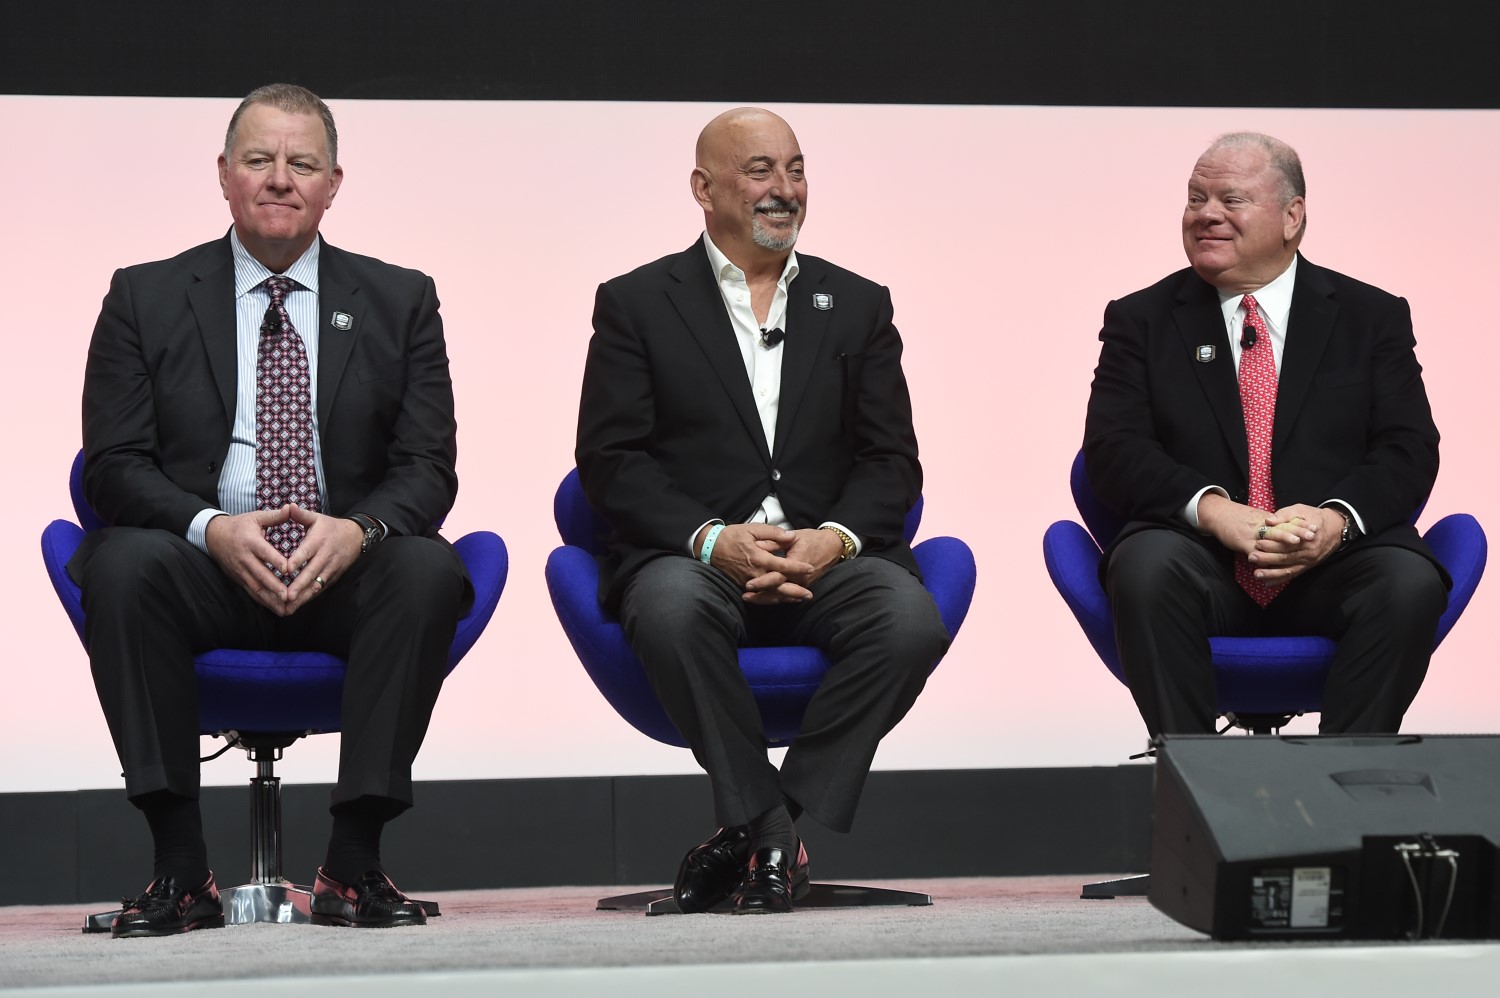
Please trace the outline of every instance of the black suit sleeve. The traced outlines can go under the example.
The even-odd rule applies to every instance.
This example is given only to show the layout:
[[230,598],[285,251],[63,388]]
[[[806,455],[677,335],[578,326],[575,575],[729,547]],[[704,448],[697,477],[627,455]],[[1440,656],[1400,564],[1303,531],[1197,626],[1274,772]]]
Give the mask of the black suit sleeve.
[[432,278],[421,275],[419,291],[405,302],[382,302],[383,320],[397,325],[404,348],[403,391],[394,407],[373,396],[381,383],[395,382],[394,378],[373,379],[359,386],[372,396],[359,405],[345,395],[353,386],[342,387],[334,407],[336,412],[351,414],[357,421],[332,425],[325,434],[325,466],[361,455],[378,471],[363,475],[356,467],[355,479],[374,481],[373,488],[334,513],[361,512],[379,518],[395,535],[428,535],[450,510],[457,495],[455,406],[439,304]]
[[1392,298],[1376,310],[1369,322],[1370,350],[1368,371],[1328,372],[1314,389],[1324,396],[1319,418],[1329,420],[1331,432],[1311,436],[1314,441],[1361,437],[1364,455],[1354,464],[1339,459],[1336,446],[1310,455],[1311,461],[1348,469],[1329,486],[1327,495],[1312,501],[1338,498],[1355,506],[1371,535],[1407,522],[1430,494],[1439,467],[1438,437],[1417,359],[1409,305],[1404,298]]
[[[177,484],[163,472],[164,447],[190,449],[201,445],[213,432],[201,414],[186,432],[189,439],[161,440],[161,406],[180,406],[188,402],[182,391],[174,398],[159,397],[161,370],[178,362],[146,344],[142,323],[149,320],[138,313],[136,291],[126,270],[115,274],[91,339],[86,366],[83,395],[83,438],[86,449],[84,492],[91,506],[107,523],[164,529],[183,536],[195,515],[212,505],[204,497]],[[221,409],[211,381],[182,388],[200,389],[216,411]],[[200,453],[215,454],[212,445]]]
[[858,533],[867,550],[879,550],[904,544],[904,518],[921,493],[922,479],[908,387],[901,364],[902,344],[893,322],[893,309],[888,289],[881,287],[872,330],[861,355],[841,357],[844,368],[846,403],[843,408],[853,460],[838,497],[821,519],[835,521]]
[[[611,525],[621,540],[634,547],[682,552],[691,532],[709,519],[733,517],[739,511],[711,509],[680,490],[650,450],[657,440],[655,393],[653,386],[653,357],[632,316],[607,283],[597,291],[591,339],[584,371],[575,455],[583,486],[593,509]],[[712,441],[704,450],[704,460],[712,460]],[[703,385],[704,391],[717,391],[717,386]]]
[[[1083,445],[1089,482],[1101,501],[1128,519],[1155,522],[1180,522],[1178,514],[1193,495],[1209,485],[1221,484],[1181,462],[1163,447],[1160,422],[1152,396],[1153,386],[1161,381],[1161,372],[1153,369],[1149,352],[1149,319],[1115,300],[1106,307],[1100,338],[1101,350],[1088,404]],[[1216,433],[1205,409],[1203,431]],[[1190,384],[1169,390],[1195,391]]]

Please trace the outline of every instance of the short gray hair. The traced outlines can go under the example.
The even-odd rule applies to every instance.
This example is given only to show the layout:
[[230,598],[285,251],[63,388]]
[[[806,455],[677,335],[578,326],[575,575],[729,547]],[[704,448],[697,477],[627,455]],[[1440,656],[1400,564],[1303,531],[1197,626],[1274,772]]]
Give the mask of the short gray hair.
[[241,102],[231,117],[226,133],[224,153],[227,159],[232,152],[238,124],[244,112],[253,105],[267,105],[290,114],[317,114],[322,120],[326,134],[330,168],[337,165],[337,131],[331,111],[319,97],[306,88],[294,84],[276,83],[260,87],[250,92]]
[[1282,205],[1288,204],[1294,197],[1306,197],[1306,186],[1300,159],[1296,151],[1287,143],[1266,134],[1254,132],[1235,132],[1219,136],[1210,146],[1210,150],[1226,147],[1235,148],[1256,147],[1267,154],[1271,165],[1280,175],[1279,191]]

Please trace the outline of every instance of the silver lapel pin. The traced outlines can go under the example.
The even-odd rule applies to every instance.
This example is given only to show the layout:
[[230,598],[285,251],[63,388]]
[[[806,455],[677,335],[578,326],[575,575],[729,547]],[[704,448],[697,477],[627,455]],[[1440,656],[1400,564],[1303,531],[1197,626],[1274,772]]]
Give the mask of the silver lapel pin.
[[340,311],[332,313],[331,323],[334,328],[340,330],[348,330],[352,328],[353,322],[353,317],[347,313]]
[[1211,344],[1200,345],[1196,348],[1195,359],[1201,363],[1208,363],[1213,361],[1216,356],[1216,347]]
[[816,309],[823,310],[831,310],[833,307],[833,295],[826,293],[815,293],[813,296],[813,305]]

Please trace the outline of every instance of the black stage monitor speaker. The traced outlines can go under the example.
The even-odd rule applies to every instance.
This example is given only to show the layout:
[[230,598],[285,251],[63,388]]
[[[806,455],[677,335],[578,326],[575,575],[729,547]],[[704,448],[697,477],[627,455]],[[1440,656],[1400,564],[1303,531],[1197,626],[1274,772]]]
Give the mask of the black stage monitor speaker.
[[1185,925],[1221,939],[1331,939],[1500,938],[1500,736],[1225,737],[1183,736],[1161,738],[1156,759],[1149,899],[1156,908]]

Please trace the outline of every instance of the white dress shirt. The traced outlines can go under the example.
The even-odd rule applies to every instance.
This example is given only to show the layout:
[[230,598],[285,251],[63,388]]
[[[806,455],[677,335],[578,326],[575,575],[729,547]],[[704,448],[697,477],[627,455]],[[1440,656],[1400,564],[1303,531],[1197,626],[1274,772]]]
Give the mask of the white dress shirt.
[[[775,451],[775,431],[779,406],[784,339],[769,347],[762,340],[762,330],[782,329],[787,336],[797,335],[784,324],[789,287],[798,275],[799,267],[795,251],[789,254],[777,284],[764,324],[760,323],[753,311],[751,293],[744,272],[728,259],[705,231],[703,242],[742,356],[769,451]],[[776,495],[772,492],[764,498],[759,508],[746,522],[770,524],[785,529],[793,529]],[[862,540],[852,531],[832,520],[819,525],[835,527],[854,540],[856,556],[862,548]],[[687,551],[692,555],[694,542],[706,524],[724,522],[716,518],[698,526],[688,538]]]

